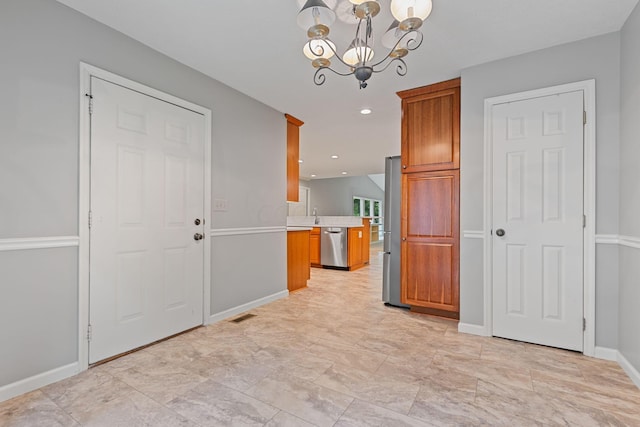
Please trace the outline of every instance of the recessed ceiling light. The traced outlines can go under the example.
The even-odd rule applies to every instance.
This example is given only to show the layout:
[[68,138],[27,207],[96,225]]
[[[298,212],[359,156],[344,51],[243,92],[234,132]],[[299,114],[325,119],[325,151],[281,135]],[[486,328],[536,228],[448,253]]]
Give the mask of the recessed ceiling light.
[[299,163],[303,163],[305,161],[303,159],[299,159],[298,161]]
[[312,179],[313,178],[317,176],[316,174],[311,174]]
[[331,158],[333,159],[337,159],[340,157],[337,155],[332,155]]
[[342,174],[342,175],[346,175],[349,173],[347,171],[343,171]]
[[366,108],[364,109],[363,109],[359,112],[363,115],[366,115],[371,114],[372,110],[371,109]]

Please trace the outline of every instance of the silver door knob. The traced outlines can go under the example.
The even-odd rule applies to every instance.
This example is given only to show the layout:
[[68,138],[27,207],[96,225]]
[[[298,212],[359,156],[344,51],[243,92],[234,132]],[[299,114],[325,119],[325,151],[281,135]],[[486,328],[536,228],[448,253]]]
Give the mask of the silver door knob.
[[204,235],[200,233],[195,233],[194,236],[194,240],[198,241],[203,239],[204,237]]
[[505,233],[504,229],[497,229],[496,231],[496,235],[499,237],[501,237],[505,235]]

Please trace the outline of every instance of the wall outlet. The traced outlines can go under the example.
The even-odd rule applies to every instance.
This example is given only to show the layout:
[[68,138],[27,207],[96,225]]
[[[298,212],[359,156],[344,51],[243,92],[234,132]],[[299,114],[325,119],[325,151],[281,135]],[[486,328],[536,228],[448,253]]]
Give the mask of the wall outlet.
[[228,200],[226,199],[213,199],[213,203],[212,210],[215,211],[221,212],[229,210],[228,209]]

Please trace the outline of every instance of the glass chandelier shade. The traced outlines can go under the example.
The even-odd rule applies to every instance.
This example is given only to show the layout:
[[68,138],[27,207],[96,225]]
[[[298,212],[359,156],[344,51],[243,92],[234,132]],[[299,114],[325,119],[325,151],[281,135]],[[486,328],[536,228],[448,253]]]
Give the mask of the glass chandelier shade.
[[345,63],[351,66],[355,66],[362,63],[365,63],[372,60],[374,56],[374,52],[372,48],[366,45],[362,40],[358,41],[359,40],[354,39],[347,50],[344,54],[342,58]]
[[335,22],[336,16],[335,12],[330,8],[327,5],[323,0],[308,0],[298,14],[297,18],[297,22],[300,27],[306,30],[318,25],[322,25],[329,27]]
[[432,10],[432,0],[392,0],[390,6],[391,12],[395,19],[400,22],[399,27],[405,30],[419,28],[422,24],[429,16]]

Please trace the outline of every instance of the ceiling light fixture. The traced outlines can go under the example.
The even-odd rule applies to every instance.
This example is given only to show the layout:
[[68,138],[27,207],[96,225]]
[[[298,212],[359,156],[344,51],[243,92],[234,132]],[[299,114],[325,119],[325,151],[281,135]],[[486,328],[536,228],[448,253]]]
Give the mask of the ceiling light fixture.
[[337,155],[331,155],[331,158],[333,159],[337,159],[340,157]]
[[316,174],[311,174],[312,179],[313,178],[317,176]]
[[363,109],[359,112],[363,115],[367,115],[371,114],[372,110],[367,108]]
[[[303,48],[304,55],[312,61],[313,67],[317,68],[313,78],[316,85],[322,85],[326,79],[325,71],[329,70],[341,76],[355,75],[361,89],[366,88],[368,79],[375,73],[383,72],[395,61],[397,75],[404,76],[407,72],[407,67],[403,57],[421,45],[423,36],[419,29],[432,11],[432,0],[391,0],[390,11],[395,19],[382,38],[382,45],[391,50],[380,61],[373,63],[374,51],[372,20],[380,11],[380,4],[378,0],[343,0],[351,3],[349,6],[357,23],[355,37],[341,57],[336,50],[336,45],[328,38],[330,27],[336,19],[336,0],[306,0],[297,17],[297,24],[306,31],[309,39]],[[331,60],[334,56],[343,64],[348,71],[340,72],[331,68]]]
[[343,170],[342,175],[346,175],[349,173],[345,171],[344,172]]
[[300,162],[300,164],[304,162],[304,160],[303,159],[299,159],[298,162],[299,164]]

